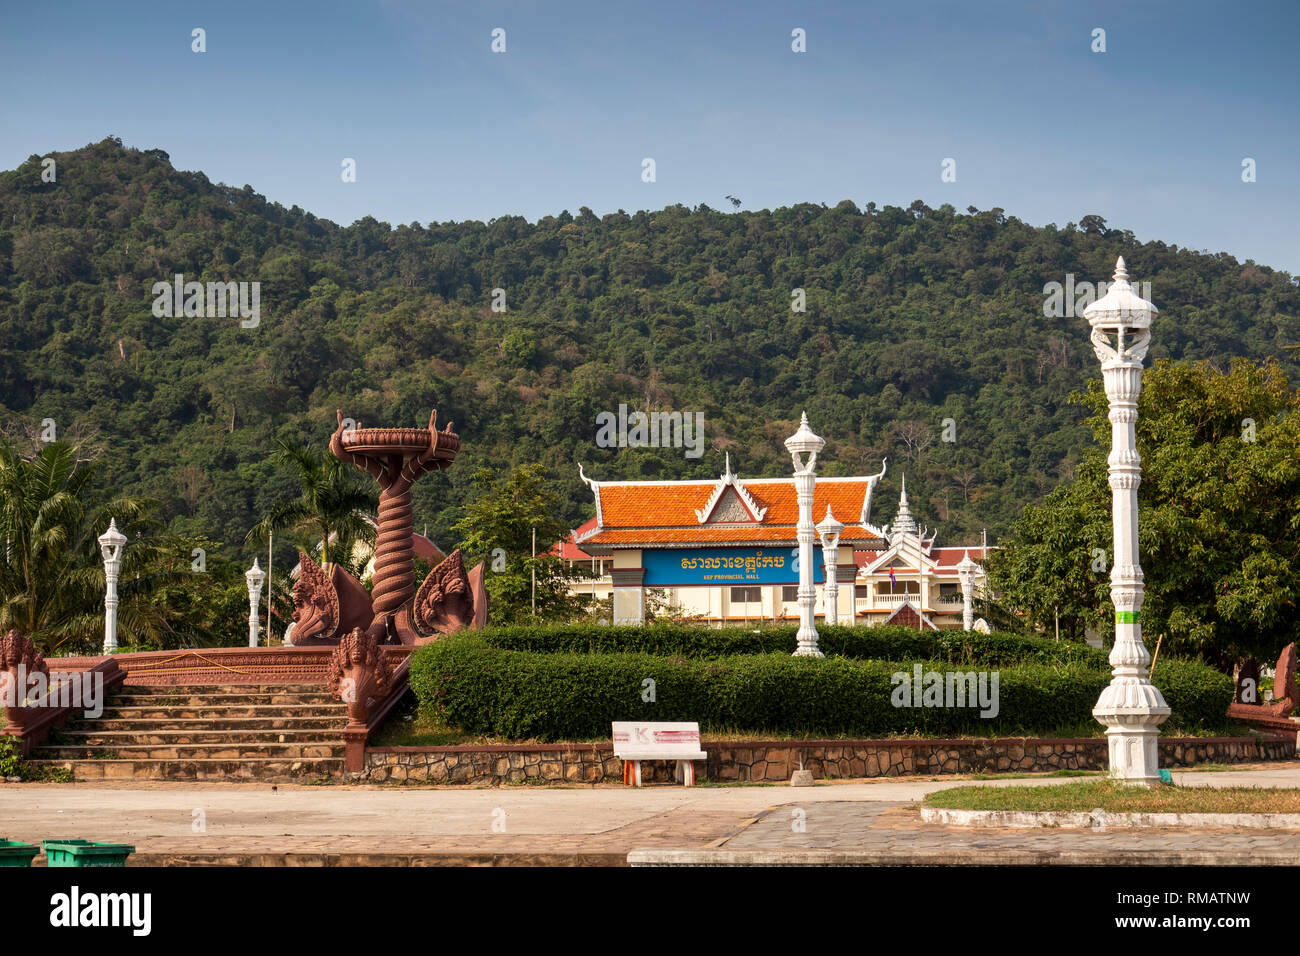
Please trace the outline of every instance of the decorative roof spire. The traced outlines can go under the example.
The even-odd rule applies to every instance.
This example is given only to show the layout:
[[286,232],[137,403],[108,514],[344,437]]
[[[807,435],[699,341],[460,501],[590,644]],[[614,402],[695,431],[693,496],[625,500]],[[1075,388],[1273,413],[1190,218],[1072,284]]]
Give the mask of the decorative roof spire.
[[[584,472],[582,464],[579,462],[579,472],[580,478],[591,490],[595,498],[597,523],[595,527],[588,532],[584,537],[589,537],[600,531],[603,527],[603,516],[601,504],[600,487],[600,483],[587,477]],[[578,540],[575,532],[575,542]]]
[[891,527],[892,535],[905,534],[916,534],[918,530],[916,522],[910,511],[906,489],[905,474],[902,478],[902,489],[897,513]]
[[867,488],[859,520],[860,524],[865,528],[879,534],[884,537],[883,531],[871,525],[870,520],[872,498],[875,486],[886,473],[887,457],[882,460],[882,470],[876,475],[867,477]]

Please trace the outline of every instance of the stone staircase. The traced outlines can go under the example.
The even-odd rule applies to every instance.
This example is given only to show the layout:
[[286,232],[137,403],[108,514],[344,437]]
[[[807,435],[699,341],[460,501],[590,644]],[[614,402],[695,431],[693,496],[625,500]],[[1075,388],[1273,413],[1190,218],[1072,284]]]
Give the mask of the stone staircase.
[[97,719],[74,718],[51,733],[50,739],[32,754],[32,764],[71,769],[76,780],[116,779],[306,781],[343,775],[344,746],[342,732],[347,722],[347,705],[332,699],[324,686],[318,684],[124,686]]

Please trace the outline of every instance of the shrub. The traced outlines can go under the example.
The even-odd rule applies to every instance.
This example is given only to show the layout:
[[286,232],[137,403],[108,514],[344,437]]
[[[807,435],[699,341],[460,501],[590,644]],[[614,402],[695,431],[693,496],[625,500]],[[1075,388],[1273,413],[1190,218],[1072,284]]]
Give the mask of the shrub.
[[[715,628],[658,622],[649,626],[607,626],[580,624],[557,626],[529,625],[489,628],[480,633],[487,644],[498,649],[536,652],[641,653],[699,658],[715,658],[739,654],[792,653],[796,647],[796,625]],[[985,635],[957,630],[923,631],[901,626],[852,627],[829,627],[819,626],[819,645],[824,654],[871,660],[929,660],[978,667],[990,667],[1026,663],[1078,663],[1107,670],[1106,652],[1078,643],[1000,633]]]
[[9,735],[0,735],[0,778],[20,776],[23,764],[19,747],[18,739]]
[[[704,730],[742,729],[786,734],[877,736],[970,734],[1041,734],[1084,721],[1109,677],[1106,672],[1080,663],[999,665],[998,715],[981,719],[978,708],[894,707],[892,674],[911,670],[912,665],[832,656],[825,659],[795,658],[784,652],[705,658],[628,653],[588,654],[501,650],[478,635],[461,634],[419,649],[411,667],[411,684],[421,703],[445,722],[467,731],[518,739],[587,739],[607,737],[612,720],[698,720]],[[655,701],[642,700],[645,678],[654,679]],[[926,662],[925,670],[951,669],[945,661]]]
[[[825,659],[794,658],[795,626],[709,629],[689,625],[663,625],[615,627],[588,625],[499,627],[442,639],[416,652],[410,681],[423,709],[463,731],[520,739],[588,739],[606,737],[614,720],[697,720],[704,730],[838,736],[957,735],[1051,735],[1092,722],[1091,710],[1111,675],[1105,652],[1084,645],[1006,634],[981,635],[960,631],[922,632],[903,627],[819,628]],[[1163,658],[1158,665],[1157,682],[1173,711],[1168,725],[1182,731],[1205,731],[1223,727],[1232,693],[1232,679],[1200,662]],[[999,671],[998,715],[981,719],[978,708],[893,707],[893,673],[911,670],[919,660],[924,670]],[[645,678],[655,681],[655,701],[642,701]]]
[[1169,720],[1182,730],[1211,730],[1225,726],[1227,710],[1233,699],[1234,685],[1231,677],[1198,661],[1171,659],[1162,656],[1157,663],[1153,679],[1173,711]]
[[11,735],[0,734],[0,779],[11,777],[18,777],[25,781],[70,782],[74,779],[72,772],[67,769],[35,765],[23,760],[19,740]]

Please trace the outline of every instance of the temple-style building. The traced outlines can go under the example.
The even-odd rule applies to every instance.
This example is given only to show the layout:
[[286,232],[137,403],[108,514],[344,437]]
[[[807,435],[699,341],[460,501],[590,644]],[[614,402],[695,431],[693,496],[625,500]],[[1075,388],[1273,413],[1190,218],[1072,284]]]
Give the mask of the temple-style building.
[[897,513],[892,523],[882,530],[889,543],[884,550],[876,552],[860,551],[854,555],[858,569],[855,581],[855,608],[858,618],[870,624],[888,623],[931,628],[959,628],[963,626],[964,598],[959,568],[965,559],[977,565],[972,572],[976,593],[981,592],[987,583],[983,566],[985,548],[937,547],[934,534],[918,527],[909,505],[904,477]]
[[[567,563],[580,563],[600,576],[574,584],[573,592],[612,600],[615,623],[643,622],[647,595],[685,616],[714,624],[798,620],[798,507],[795,484],[790,477],[743,479],[732,472],[728,455],[724,472],[717,480],[600,482],[579,471],[594,496],[597,514],[554,549]],[[885,470],[874,476],[816,478],[812,511],[818,518],[829,513],[844,524],[833,561],[838,587],[835,618],[845,624],[903,623],[919,627],[963,627],[963,601],[958,569],[968,549],[936,547],[933,535],[918,530],[903,488],[895,521],[882,528],[871,524],[872,494]],[[825,618],[825,554],[816,546],[817,617]],[[983,584],[983,569],[975,571],[976,588]],[[972,558],[983,558],[977,547]]]
[[[579,472],[595,497],[597,516],[573,533],[572,550],[562,549],[562,558],[599,559],[609,576],[605,594],[612,591],[615,622],[642,622],[647,588],[659,590],[669,605],[692,617],[719,622],[782,618],[797,615],[798,558],[796,489],[790,477],[743,480],[732,472],[728,455],[725,472],[716,480],[598,482]],[[884,548],[882,533],[870,526],[871,493],[881,475],[870,477],[821,477],[816,482],[813,509],[818,516],[829,511],[845,520],[835,560],[837,580],[845,583],[837,603],[840,619],[852,618],[852,582],[857,571],[852,552]],[[824,563],[816,561],[814,581],[824,582]]]

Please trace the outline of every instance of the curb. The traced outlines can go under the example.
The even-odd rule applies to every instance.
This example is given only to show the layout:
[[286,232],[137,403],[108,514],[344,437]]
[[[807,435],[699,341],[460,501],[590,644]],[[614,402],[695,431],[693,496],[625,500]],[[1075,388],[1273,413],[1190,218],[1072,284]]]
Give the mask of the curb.
[[128,858],[127,867],[368,867],[627,867],[626,852],[600,851],[584,852],[476,851],[375,852],[361,851],[292,851],[282,852],[240,851],[228,852],[215,851],[203,853],[160,852],[137,853]]
[[1086,811],[1035,811],[967,810],[921,807],[920,816],[923,823],[965,827],[1022,828],[1080,828],[1085,829],[1175,827],[1197,828],[1220,827],[1287,830],[1300,830],[1300,813],[1158,813]]
[[627,863],[634,867],[692,867],[837,866],[841,867],[1076,866],[1146,866],[1157,867],[1180,866],[1294,866],[1294,852],[1260,848],[1244,851],[1151,849],[1147,850],[1128,850],[1117,848],[1090,850],[1037,850],[982,847],[976,853],[969,850],[864,850],[789,849],[743,850],[674,850],[646,849],[634,850],[627,855]]

